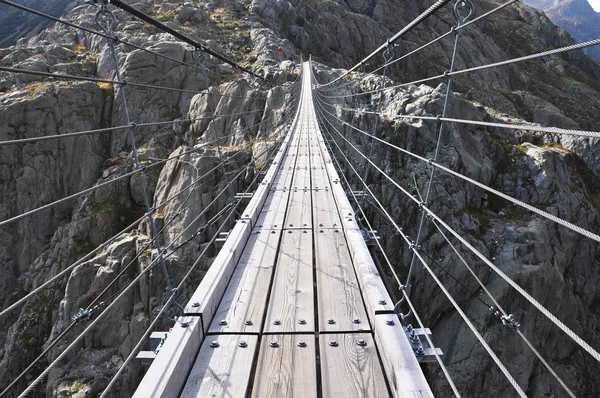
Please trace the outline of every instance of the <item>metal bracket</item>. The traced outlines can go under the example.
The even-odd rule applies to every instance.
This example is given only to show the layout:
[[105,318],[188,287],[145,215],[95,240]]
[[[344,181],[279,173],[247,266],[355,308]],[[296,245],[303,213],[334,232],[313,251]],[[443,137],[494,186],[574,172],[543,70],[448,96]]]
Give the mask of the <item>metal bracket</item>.
[[404,330],[410,344],[419,362],[427,363],[436,361],[435,354],[436,353],[440,356],[444,355],[442,351],[439,347],[431,347],[424,335],[432,335],[431,330],[428,328],[420,329],[422,328],[413,328],[410,323]]
[[236,193],[234,197],[235,200],[248,200],[252,199],[253,195],[253,193]]
[[381,239],[381,237],[377,235],[377,231],[375,230],[369,230],[363,229],[362,228],[361,233],[365,242],[368,246],[375,245],[376,241]]

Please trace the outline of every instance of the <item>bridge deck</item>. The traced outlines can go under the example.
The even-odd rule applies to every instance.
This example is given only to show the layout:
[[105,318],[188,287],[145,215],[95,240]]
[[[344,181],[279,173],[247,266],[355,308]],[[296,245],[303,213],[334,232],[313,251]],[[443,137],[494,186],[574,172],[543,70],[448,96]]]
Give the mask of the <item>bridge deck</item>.
[[[187,308],[190,325],[175,327],[134,396],[180,396],[185,398],[214,396],[241,397],[250,395],[258,397],[336,397],[431,396],[430,391],[402,328],[392,312],[393,306],[363,240],[317,124],[312,95],[310,65],[304,63],[302,95],[296,119],[274,163],[241,220],[237,224]],[[393,326],[385,322],[395,318]]]

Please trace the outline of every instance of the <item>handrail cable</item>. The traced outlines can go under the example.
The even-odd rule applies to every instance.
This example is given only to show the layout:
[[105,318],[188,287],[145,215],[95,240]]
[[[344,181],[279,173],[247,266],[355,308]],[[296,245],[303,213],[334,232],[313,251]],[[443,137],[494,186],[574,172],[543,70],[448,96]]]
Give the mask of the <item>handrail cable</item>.
[[[123,86],[129,86],[139,88],[145,88],[165,91],[198,94],[203,94],[206,90],[198,91],[200,90],[195,90],[175,88],[165,86],[137,83],[124,80],[115,80],[100,78],[79,76],[75,75],[63,74],[29,70],[9,67],[0,66],[0,71],[25,74],[39,76],[54,78],[65,80],[83,81],[90,82],[116,84]],[[224,97],[229,96],[224,94]]]
[[[145,123],[134,123],[132,126],[128,125],[124,125],[99,129],[90,130],[45,136],[35,137],[20,139],[0,141],[0,146],[22,144],[55,139],[68,138],[85,135],[89,135],[99,133],[110,132],[114,130],[123,130],[132,127],[147,127],[165,125],[179,123],[183,123],[204,120],[213,119],[213,116],[207,116],[195,118],[174,120],[170,121]],[[239,116],[245,115],[262,111],[262,109],[260,110],[248,111],[234,114],[216,115],[215,114],[214,119]]]
[[[362,178],[356,169],[352,165],[347,157],[343,153],[337,142],[333,137],[333,136],[328,129],[328,133],[344,158],[355,173],[358,179],[362,182],[364,187],[370,194],[373,199],[378,202],[379,205],[390,221],[393,224],[397,231],[401,233],[404,238],[404,233],[402,232],[402,228],[400,228],[386,210],[373,193],[367,184]],[[463,319],[470,327],[472,331],[479,340],[480,342],[492,357],[498,366],[509,380],[509,381],[514,380],[508,371],[504,367],[501,361],[496,357],[494,353],[470,322],[466,316],[461,310],[461,316],[464,315]],[[446,368],[443,364],[442,360],[437,353],[434,345],[429,336],[426,336],[428,342],[430,346],[434,348],[434,354],[440,365],[444,374],[456,396],[460,398],[460,394],[456,388],[452,379]],[[411,301],[410,303],[411,311],[415,314],[415,318],[422,328],[424,327],[422,322],[417,313]],[[345,139],[332,123],[324,117],[324,120],[341,136]],[[410,299],[404,290],[404,296],[408,302]],[[404,285],[400,283],[400,286],[403,287]],[[517,392],[519,388],[517,384]],[[449,296],[450,300],[452,298]],[[443,288],[443,286],[439,286]],[[391,268],[391,262],[390,265]]]
[[[437,223],[438,222],[432,221],[432,222],[438,231],[459,258],[465,267],[466,267],[482,289],[492,301],[494,303],[495,309],[499,310],[504,317],[504,319],[508,319],[509,315],[492,295],[483,282],[478,276],[460,253]],[[568,388],[564,382],[541,355],[537,350],[529,341],[520,329],[519,327],[513,328],[529,347],[547,369],[571,397],[575,398],[574,393]]]
[[[420,51],[441,40],[445,38],[454,32],[458,32],[466,27],[495,13],[501,10],[514,3],[520,0],[509,0],[508,2],[504,3],[489,11],[477,17],[458,26],[452,28],[447,32],[416,49],[390,62],[390,65],[400,61]],[[382,66],[368,73],[372,74],[377,72],[383,68],[383,66]]]
[[[159,57],[173,61],[183,65],[197,69],[201,69],[200,67],[157,52],[147,48],[142,47],[117,37],[112,37],[102,32],[91,29],[45,13],[27,7],[7,0],[0,0],[0,2],[21,10],[44,18],[49,19],[61,24],[71,27],[108,39],[113,39],[123,44]],[[208,72],[220,76],[218,73],[211,71]]]
[[[345,125],[388,146],[422,161],[425,162],[435,168],[438,168],[446,172],[466,181],[502,198],[552,221],[570,229],[586,237],[594,240],[600,243],[600,235],[594,233],[561,218],[514,198],[464,175],[435,162],[431,159],[427,159],[421,156],[372,135],[345,122],[330,112],[323,108],[325,112],[332,116]],[[321,107],[323,106],[319,103]]]
[[[176,295],[171,295],[153,321],[149,326],[144,334],[138,341],[138,342],[119,369],[112,378],[107,386],[99,398],[106,397],[108,392],[114,385],[117,379],[122,373],[128,364],[134,359],[137,352],[151,333],[156,323],[160,317],[166,310],[172,302],[175,296]],[[201,259],[214,241],[219,235],[223,227],[232,215],[236,214],[237,207],[243,198],[239,198],[233,206],[232,210],[227,216],[213,237],[213,238],[201,253],[177,286],[175,290],[179,291],[199,263]],[[248,193],[250,189],[257,180],[260,174],[258,172],[244,193]],[[268,151],[270,152],[269,159],[272,159],[278,148],[276,145]]]
[[[461,396],[456,387],[451,377],[440,356],[434,348],[433,353],[456,397],[460,398]],[[358,206],[363,218],[367,224],[369,230],[374,230],[364,211],[349,182],[344,173],[339,173],[341,174],[353,197]],[[376,243],[387,264],[399,286],[403,286],[385,251],[377,238]],[[410,301],[411,309],[420,328],[425,328],[424,324]],[[343,153],[335,140],[333,140],[340,153],[346,160],[357,176],[359,176],[358,171],[351,165],[349,161]],[[425,337],[430,347],[435,347],[430,335],[426,333]],[[325,144],[333,155],[332,146],[325,139]],[[332,136],[329,128],[321,121],[321,123],[331,137]],[[336,157],[332,156],[339,169],[341,169],[341,165]],[[324,117],[319,109],[319,111],[324,119]],[[373,196],[376,201],[377,199]]]
[[[8,307],[0,312],[0,318],[20,305],[33,295],[38,293],[63,276],[68,272],[80,264],[88,260],[93,255],[113,242],[148,216],[145,213],[144,215],[117,234],[97,247],[80,259],[66,268],[58,274],[42,284]],[[236,135],[234,134],[221,137],[216,140],[211,141],[197,145],[194,150],[183,153],[177,156],[183,156],[215,143],[217,141],[233,137]],[[179,195],[197,183],[197,181],[182,189],[159,205],[156,206],[156,211],[165,206]],[[251,128],[273,117],[262,120],[258,123],[245,129]],[[287,123],[287,121],[279,124],[276,128],[281,125]],[[172,159],[164,159],[167,161]]]
[[[449,226],[422,202],[407,191],[379,167],[376,165],[340,133],[338,133],[341,137],[348,142],[350,146],[369,162],[376,169],[403,193],[417,204],[422,209],[428,213],[434,218],[458,239],[508,283],[557,326],[579,345],[597,360],[600,362],[600,354],[542,305],[501,270],[491,262],[467,241],[457,232]],[[413,252],[417,253],[417,257],[421,258],[417,251],[413,247]],[[450,169],[444,168],[438,165],[442,170],[450,171]],[[538,212],[542,211],[534,208]]]
[[[594,39],[594,40],[583,42],[555,49],[507,60],[459,70],[451,72],[446,72],[442,74],[431,77],[416,80],[406,83],[390,86],[385,89],[385,91],[430,81],[451,76],[477,71],[494,67],[507,65],[528,60],[536,59],[571,51],[582,49],[600,44],[600,39]],[[372,94],[379,92],[379,89],[359,93],[336,96],[324,96],[324,98],[340,98],[353,97]]]
[[[16,378],[11,383],[5,390],[0,393],[0,397],[4,396],[7,392],[37,364],[81,319],[90,317],[93,312],[98,310],[110,300],[110,298],[98,303],[102,297],[153,243],[149,241],[143,248],[139,249],[137,254],[112,280],[96,297],[84,310],[81,317],[78,315],[74,318],[70,325],[49,343],[41,354]],[[200,213],[179,233],[167,247],[166,250],[173,246],[178,238],[182,236],[185,231],[212,207],[219,197],[228,190],[231,184],[228,183]],[[200,180],[221,166],[217,165],[197,179],[187,187],[183,189],[157,207],[157,209],[164,206],[182,192],[190,188]],[[178,210],[173,215],[169,221],[164,224],[162,228],[157,234],[161,234],[176,218],[180,212],[184,210],[183,206],[187,200],[187,197]],[[175,252],[181,248],[184,244],[180,244],[171,250],[164,258],[169,258]],[[236,176],[232,179],[231,183],[237,180],[245,170],[243,166]],[[146,217],[145,215],[138,220],[134,224],[141,222]],[[149,267],[153,268],[157,265],[156,260]],[[244,153],[239,151],[230,158],[230,159],[242,153]],[[186,206],[187,209],[198,201]],[[68,270],[63,270],[62,275]],[[190,242],[188,238],[185,243]],[[75,267],[67,267],[71,269]],[[112,297],[116,296],[115,293]]]
[[[155,267],[158,263],[158,257],[136,276],[129,285],[122,290],[112,303],[107,306],[104,311],[99,314],[96,319],[91,322],[86,329],[83,330],[59,355],[18,397],[23,397],[29,394],[49,372],[53,368],[58,364],[75,345],[79,343],[84,336],[90,331],[115,304],[126,293],[147,273]],[[188,226],[177,235],[169,246],[173,245],[176,240],[211,207],[222,193],[226,191],[232,183],[244,173],[244,168],[241,170],[232,181],[228,182],[219,195],[196,216],[188,225]],[[203,256],[217,237],[229,218],[237,211],[235,204],[227,217],[223,222],[211,240],[199,256],[186,275],[186,279],[197,265]],[[257,173],[253,180],[249,185],[246,191],[247,192],[261,174]],[[176,294],[171,294],[166,302],[170,304]],[[185,279],[173,290],[177,291]],[[275,146],[269,150],[274,152]],[[241,199],[237,199],[238,204]],[[167,307],[166,303],[163,308]]]
[[600,132],[596,131],[577,130],[573,129],[567,129],[556,127],[549,127],[525,124],[530,122],[515,124],[491,122],[444,117],[397,114],[370,111],[366,109],[356,108],[348,108],[330,104],[323,102],[324,105],[350,112],[370,114],[378,115],[395,119],[412,119],[436,121],[443,121],[462,124],[490,127],[546,133],[564,135],[570,135],[597,138],[600,138]]
[[[220,54],[209,49],[202,44],[179,32],[169,27],[163,23],[135,8],[119,0],[108,0],[109,3],[125,11],[150,24],[191,45],[195,48],[199,49],[241,71],[266,82],[272,83],[270,79],[263,77],[231,60]],[[107,0],[101,0],[106,2]]]

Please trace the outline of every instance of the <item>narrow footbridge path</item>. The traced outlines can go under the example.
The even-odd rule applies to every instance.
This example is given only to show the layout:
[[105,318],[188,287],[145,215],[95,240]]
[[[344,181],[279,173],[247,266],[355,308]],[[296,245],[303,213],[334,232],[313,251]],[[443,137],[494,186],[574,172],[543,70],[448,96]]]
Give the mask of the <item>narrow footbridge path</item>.
[[186,308],[186,317],[172,330],[137,390],[135,397],[226,397],[254,396],[259,397],[345,397],[430,396],[431,392],[420,368],[407,333],[393,313],[394,304],[387,292],[371,257],[318,125],[313,99],[311,63],[305,61],[303,65],[301,98],[293,124],[264,179]]

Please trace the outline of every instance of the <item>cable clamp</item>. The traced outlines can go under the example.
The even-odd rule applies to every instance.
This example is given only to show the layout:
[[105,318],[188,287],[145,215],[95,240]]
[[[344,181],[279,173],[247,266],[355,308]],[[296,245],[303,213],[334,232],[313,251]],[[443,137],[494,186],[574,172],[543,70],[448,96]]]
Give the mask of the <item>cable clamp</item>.
[[133,128],[137,127],[137,123],[133,122],[131,122],[127,125],[131,128]]
[[91,311],[87,309],[80,308],[77,314],[72,317],[72,321],[80,321],[78,320],[89,318],[91,314]]
[[515,329],[519,329],[520,327],[520,323],[516,321],[513,314],[510,314],[506,316],[502,315],[501,318],[503,325],[511,327]]
[[147,167],[146,165],[140,165],[137,169],[137,171],[142,172],[140,171],[145,171]]

